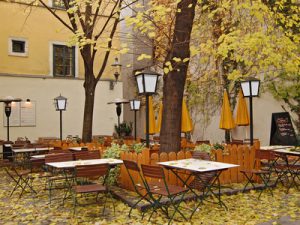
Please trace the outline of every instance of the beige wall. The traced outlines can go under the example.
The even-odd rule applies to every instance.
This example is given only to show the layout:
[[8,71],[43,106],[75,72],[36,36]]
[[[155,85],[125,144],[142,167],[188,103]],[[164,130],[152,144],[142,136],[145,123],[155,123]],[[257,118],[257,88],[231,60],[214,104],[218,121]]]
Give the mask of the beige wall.
[[[15,141],[17,137],[27,137],[31,140],[36,140],[38,137],[51,136],[59,137],[59,112],[55,111],[53,103],[53,99],[60,94],[68,98],[67,111],[63,111],[63,139],[68,135],[79,135],[81,138],[84,103],[84,97],[83,80],[73,79],[70,80],[66,79],[32,78],[20,77],[0,76],[0,98],[7,96],[11,96],[25,100],[28,98],[36,102],[36,127],[10,127],[10,139]],[[117,118],[115,110],[115,105],[109,105],[106,103],[116,98],[122,96],[123,88],[120,81],[113,90],[109,90],[109,81],[100,81],[96,89],[95,100],[93,135],[97,134],[112,135],[114,126],[117,122]],[[1,113],[0,120],[0,139],[6,140],[6,128],[3,123],[4,119],[4,104],[0,102],[0,109]]]
[[[66,28],[43,7],[30,7],[27,5],[16,3],[8,3],[0,0],[0,19],[1,23],[0,46],[0,74],[17,74],[40,75],[44,75],[51,76],[50,71],[51,67],[50,65],[51,55],[50,46],[52,42],[63,43],[67,43],[71,37],[71,32]],[[27,40],[28,44],[28,56],[24,57],[16,56],[12,56],[8,54],[8,40],[13,37],[14,38],[23,38]],[[94,67],[95,69],[95,73],[99,73],[100,64],[102,61],[103,53],[99,52],[96,58]],[[84,71],[83,62],[78,51],[78,73],[79,77],[83,77]],[[113,78],[112,68],[108,66],[102,77],[103,78],[109,79]],[[66,17],[65,11],[61,10],[56,11],[62,18]],[[114,57],[113,51],[107,66],[112,64],[115,56]],[[116,49],[119,45],[119,40],[117,39],[112,42]],[[101,21],[96,25],[101,28]]]

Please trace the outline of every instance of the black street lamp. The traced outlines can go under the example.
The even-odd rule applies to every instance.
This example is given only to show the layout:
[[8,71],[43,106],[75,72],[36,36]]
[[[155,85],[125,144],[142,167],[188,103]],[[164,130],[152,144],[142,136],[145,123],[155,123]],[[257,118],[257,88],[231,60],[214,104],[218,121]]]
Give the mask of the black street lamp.
[[130,107],[133,112],[134,110],[134,137],[136,141],[137,132],[136,129],[136,112],[139,111],[141,103],[141,101],[136,99],[132,99],[131,101],[130,99]]
[[253,110],[252,97],[257,97],[259,96],[260,80],[253,78],[249,78],[248,80],[242,81],[241,82],[241,86],[243,94],[244,97],[248,97],[249,99],[250,117],[250,144],[252,147],[253,143]]
[[135,76],[138,88],[138,94],[141,95],[145,95],[146,97],[146,146],[149,147],[149,96],[155,94],[157,89],[157,84],[159,76],[161,76],[160,74],[153,72],[149,71],[145,71],[137,74]]
[[0,99],[0,102],[4,102],[5,106],[5,114],[7,118],[7,141],[10,141],[10,137],[9,130],[10,129],[9,118],[11,114],[11,106],[12,102],[20,102],[23,100],[19,98],[14,98],[10,96],[5,97],[4,99]]
[[60,139],[62,142],[62,111],[65,111],[66,109],[67,102],[67,98],[64,97],[60,95],[61,96],[59,96],[55,98],[54,99],[54,103],[56,111],[59,111],[60,113]]
[[[129,103],[129,100],[125,99],[118,98],[110,102],[107,103],[110,104],[115,104],[116,106],[116,111],[118,118],[118,129],[120,126],[120,116],[122,112],[122,109],[121,104],[124,104]],[[118,131],[118,137],[120,137],[120,133]]]

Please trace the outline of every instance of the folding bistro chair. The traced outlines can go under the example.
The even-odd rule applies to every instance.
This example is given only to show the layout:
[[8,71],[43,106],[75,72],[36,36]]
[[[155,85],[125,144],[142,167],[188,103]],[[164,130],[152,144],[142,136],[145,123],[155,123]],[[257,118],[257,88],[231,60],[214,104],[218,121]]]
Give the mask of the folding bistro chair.
[[21,198],[24,192],[25,192],[29,189],[31,192],[36,194],[36,191],[33,189],[32,184],[33,178],[34,177],[30,176],[30,170],[26,169],[27,170],[20,170],[16,168],[16,166],[11,163],[5,166],[4,169],[7,175],[14,181],[15,185],[13,189],[10,194],[10,198],[12,196],[14,192],[18,189],[21,189],[21,193],[19,194],[19,198]]
[[[73,191],[73,212],[75,215],[76,211],[76,206],[79,205],[77,198],[77,194],[81,194],[84,195],[92,193],[96,193],[96,201],[97,203],[99,193],[103,193],[105,198],[102,215],[105,211],[107,198],[110,193],[108,187],[106,183],[106,179],[108,175],[109,171],[109,165],[107,164],[101,164],[99,165],[84,165],[76,166],[75,171],[75,184],[72,189]],[[94,182],[98,180],[98,181],[102,180],[102,183],[96,183]],[[113,206],[115,212],[115,206],[113,201]],[[90,182],[86,182],[88,178]]]
[[[200,201],[193,211],[190,217],[191,219],[194,214],[198,208],[209,195],[214,196],[218,199],[217,203],[221,206],[224,206],[227,210],[227,206],[223,202],[221,199],[221,186],[219,182],[219,176],[221,172],[221,170],[217,171],[214,171],[198,173],[194,173],[194,178],[192,182],[190,183],[190,187],[193,187],[191,188],[197,190],[202,194],[196,194],[197,198],[201,199],[200,200]],[[210,156],[208,153],[204,152],[194,151],[192,154],[192,158],[210,161]],[[217,193],[214,192],[215,189],[217,189]]]
[[[72,181],[73,177],[72,173],[69,171],[63,170],[57,170],[53,169],[55,168],[47,167],[47,171],[51,174],[48,178],[47,185],[48,183],[49,197],[49,202],[51,205],[52,199],[52,190],[57,189],[61,189],[70,188],[71,186]],[[59,153],[57,154],[51,154],[45,155],[45,163],[57,162],[72,161],[74,156],[70,153]],[[53,187],[57,182],[63,183],[64,184],[60,187]],[[65,200],[66,195],[66,193],[64,198]]]
[[275,171],[278,175],[278,180],[277,178],[276,183],[281,182],[283,186],[286,182],[287,189],[286,192],[288,193],[290,189],[293,185],[299,190],[299,184],[297,182],[298,179],[300,182],[300,163],[299,165],[300,159],[300,155],[298,159],[296,158],[290,158],[287,154],[276,152],[275,155],[277,157],[275,167]]
[[[131,181],[134,189],[137,194],[139,195],[139,199],[132,205],[130,205],[130,209],[128,215],[130,218],[132,210],[137,207],[137,206],[141,201],[146,200],[150,205],[153,203],[149,197],[148,194],[147,190],[146,192],[145,182],[141,174],[140,168],[136,162],[127,160],[123,160],[123,162],[127,171]],[[157,182],[151,182],[153,183],[148,182],[149,187],[151,190],[157,188],[161,186],[161,183]],[[141,181],[139,182],[135,182],[134,176],[135,176]],[[144,212],[142,212],[142,220],[144,216]]]
[[[259,193],[258,200],[264,190],[268,190],[273,197],[273,195],[272,186],[270,185],[271,177],[272,173],[273,173],[275,168],[276,158],[274,152],[270,150],[256,150],[255,154],[255,158],[253,168],[248,170],[242,170],[239,172],[243,173],[247,180],[247,182],[245,186],[244,187],[243,192],[244,192],[249,184],[251,184],[254,189],[256,189],[254,177],[257,176],[262,180],[263,186],[260,190],[260,195]],[[260,166],[260,169],[256,169],[259,168]],[[275,185],[277,182],[276,180]]]
[[[187,188],[174,185],[168,185],[166,181],[164,172],[163,168],[157,166],[145,165],[142,164],[141,166],[147,192],[152,201],[151,208],[152,206],[152,212],[148,220],[149,222],[154,212],[158,209],[161,209],[163,213],[165,213],[169,219],[168,225],[170,224],[174,217],[177,211],[187,222],[187,219],[183,213],[179,209],[179,207],[184,198],[184,196],[188,190]],[[162,183],[163,184],[153,189],[151,183],[147,179],[152,178],[161,180]],[[171,216],[169,216],[168,209],[169,207],[173,207],[174,211]],[[163,197],[165,197],[170,201],[167,203],[162,203]]]

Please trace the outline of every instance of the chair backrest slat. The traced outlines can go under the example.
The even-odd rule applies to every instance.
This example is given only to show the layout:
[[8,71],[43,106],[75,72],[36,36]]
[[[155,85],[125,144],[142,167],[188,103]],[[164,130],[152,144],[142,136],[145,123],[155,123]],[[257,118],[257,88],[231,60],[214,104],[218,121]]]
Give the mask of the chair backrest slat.
[[210,157],[208,153],[204,152],[197,151],[193,151],[192,156],[192,158],[196,159],[209,160],[210,160]]
[[82,152],[78,152],[74,153],[74,156],[75,160],[82,160],[95,159],[99,159],[100,157],[100,152],[98,151],[80,151]]
[[164,173],[163,168],[156,166],[154,166],[142,164],[141,166],[143,175],[144,175],[144,177],[156,178],[160,179],[164,179]]
[[107,164],[102,164],[100,165],[82,165],[76,166],[76,177],[82,177],[91,178],[104,176],[108,173],[109,167],[109,165]]
[[73,155],[70,153],[60,153],[58,154],[49,154],[45,155],[45,163],[57,162],[72,161],[73,159]]
[[132,170],[135,171],[140,172],[140,170],[136,162],[128,160],[123,160],[123,162],[125,166],[128,170]]

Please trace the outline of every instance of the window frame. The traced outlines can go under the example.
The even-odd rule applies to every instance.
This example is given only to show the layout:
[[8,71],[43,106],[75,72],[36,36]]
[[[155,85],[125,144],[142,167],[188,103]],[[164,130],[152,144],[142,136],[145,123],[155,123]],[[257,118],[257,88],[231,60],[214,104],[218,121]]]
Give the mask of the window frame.
[[77,78],[78,76],[78,46],[70,46],[75,49],[74,50],[72,54],[73,59],[72,62],[73,71],[74,71],[72,75],[55,75],[55,70],[54,72],[55,66],[54,62],[55,64],[54,56],[55,58],[54,49],[55,45],[59,45],[61,46],[68,47],[68,45],[64,42],[50,42],[49,47],[50,47],[49,62],[50,73],[49,75],[57,78]]
[[50,2],[50,6],[53,8],[58,9],[65,10],[64,4],[63,6],[62,6],[55,4],[55,1],[53,0],[49,0]]
[[[27,57],[28,55],[28,40],[26,38],[14,37],[9,37],[8,42],[8,55],[12,56]],[[13,41],[24,42],[24,52],[14,52],[13,49]]]

